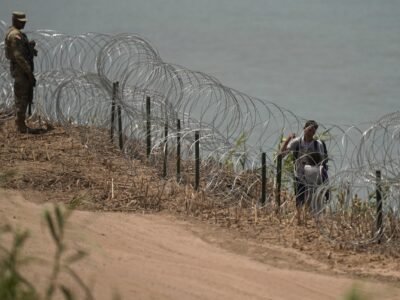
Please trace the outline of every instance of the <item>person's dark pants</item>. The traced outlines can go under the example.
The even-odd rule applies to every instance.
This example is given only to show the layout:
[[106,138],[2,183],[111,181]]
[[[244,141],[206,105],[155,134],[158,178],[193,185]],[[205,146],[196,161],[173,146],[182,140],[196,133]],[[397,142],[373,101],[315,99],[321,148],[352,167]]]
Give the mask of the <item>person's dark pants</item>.
[[29,81],[26,75],[21,72],[16,72],[14,79],[14,94],[15,98],[16,118],[16,123],[17,127],[21,132],[26,130],[25,119],[27,108],[29,103],[32,103],[33,93],[33,85]]
[[[307,187],[299,178],[295,177],[295,183],[294,183],[296,199],[296,206],[297,208],[302,207],[305,203],[307,199],[306,198]],[[328,175],[326,169],[323,173],[323,183],[327,184],[328,182]],[[331,190],[327,189],[324,195],[327,203],[330,199],[330,191]]]
[[295,187],[296,203],[296,207],[301,207],[304,205],[306,198],[306,185],[299,180],[296,176],[294,185]]
[[[328,184],[329,182],[328,171],[327,167],[323,167],[325,168],[322,168],[322,180],[323,184]],[[330,189],[327,189],[325,193],[325,198],[327,202],[330,200]]]

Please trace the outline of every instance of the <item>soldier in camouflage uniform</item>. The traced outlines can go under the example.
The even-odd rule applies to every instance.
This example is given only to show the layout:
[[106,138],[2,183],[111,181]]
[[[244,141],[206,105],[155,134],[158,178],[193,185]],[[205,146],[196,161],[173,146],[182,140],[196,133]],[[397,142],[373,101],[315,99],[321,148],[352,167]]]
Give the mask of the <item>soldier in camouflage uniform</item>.
[[33,58],[37,53],[33,46],[35,46],[34,41],[29,41],[26,35],[21,31],[24,27],[27,20],[25,14],[21,12],[13,12],[12,19],[12,25],[7,32],[5,38],[5,51],[6,56],[10,61],[10,69],[11,75],[14,79],[14,89],[16,113],[16,122],[17,130],[22,133],[35,133],[35,130],[28,128],[25,123],[26,111],[29,104],[32,103],[33,97],[33,88],[36,82],[33,72]]

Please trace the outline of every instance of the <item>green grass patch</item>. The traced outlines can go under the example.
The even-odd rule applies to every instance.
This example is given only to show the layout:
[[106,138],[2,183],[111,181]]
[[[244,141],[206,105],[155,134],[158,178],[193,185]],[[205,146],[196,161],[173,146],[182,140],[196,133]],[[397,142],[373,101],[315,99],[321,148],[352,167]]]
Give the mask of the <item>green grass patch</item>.
[[0,172],[0,187],[6,187],[8,183],[16,177],[17,173],[15,170],[5,170]]

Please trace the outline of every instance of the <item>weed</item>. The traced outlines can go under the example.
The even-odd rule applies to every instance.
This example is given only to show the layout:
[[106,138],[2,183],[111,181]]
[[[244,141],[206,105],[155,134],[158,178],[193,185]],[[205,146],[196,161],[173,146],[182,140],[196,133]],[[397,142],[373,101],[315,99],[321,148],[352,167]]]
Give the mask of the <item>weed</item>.
[[361,292],[357,286],[353,286],[347,293],[345,296],[344,300],[366,300],[370,299]]
[[0,299],[5,300],[50,300],[60,294],[67,300],[73,300],[77,299],[71,287],[65,285],[59,278],[62,273],[69,275],[73,281],[84,293],[84,299],[89,300],[93,299],[91,292],[79,275],[72,269],[71,265],[85,257],[86,253],[80,250],[70,253],[67,249],[64,239],[65,229],[67,220],[70,215],[70,211],[63,209],[59,205],[55,205],[53,209],[44,211],[44,219],[56,248],[51,266],[51,275],[42,294],[33,283],[28,280],[20,271],[22,266],[32,262],[34,258],[27,258],[22,256],[22,251],[26,242],[29,237],[28,231],[22,231],[14,229],[8,225],[0,229],[1,238],[4,235],[11,235],[12,239],[12,243],[9,248],[5,247],[0,244]]
[[0,187],[4,187],[16,176],[17,172],[14,170],[6,170],[2,172],[0,172]]
[[10,250],[0,245],[0,299],[7,300],[34,300],[39,299],[39,295],[31,283],[21,274],[19,270],[24,261],[21,256],[21,251],[29,235],[27,231],[22,231],[16,230],[13,232],[11,226],[5,226],[1,231],[2,234],[13,233],[13,240]]

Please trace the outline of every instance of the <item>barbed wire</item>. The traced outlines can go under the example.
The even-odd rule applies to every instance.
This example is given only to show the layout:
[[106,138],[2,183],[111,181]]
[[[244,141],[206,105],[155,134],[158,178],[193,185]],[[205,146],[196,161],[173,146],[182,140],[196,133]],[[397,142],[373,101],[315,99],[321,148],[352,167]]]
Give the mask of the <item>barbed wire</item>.
[[[35,39],[38,55],[35,59],[35,74],[37,81],[34,98],[34,113],[67,127],[72,124],[105,128],[111,128],[110,112],[113,96],[113,82],[119,82],[118,101],[122,109],[122,129],[125,142],[123,152],[127,154],[135,153],[147,136],[146,127],[146,97],[151,97],[152,154],[159,153],[166,143],[174,144],[179,133],[181,137],[183,158],[192,158],[195,130],[201,133],[201,165],[205,189],[218,193],[223,201],[234,206],[245,202],[252,203],[251,197],[258,195],[255,191],[260,185],[260,176],[249,176],[249,170],[259,170],[261,151],[266,153],[270,183],[276,175],[276,155],[283,137],[291,132],[301,133],[305,119],[271,101],[256,98],[224,85],[217,79],[203,72],[193,71],[181,66],[164,62],[148,41],[138,35],[130,34],[113,35],[97,33],[70,35],[49,30],[27,32],[30,39]],[[321,137],[327,142],[331,180],[316,191],[312,205],[325,214],[325,222],[332,222],[321,228],[327,230],[339,212],[347,216],[340,219],[341,225],[351,227],[351,219],[347,213],[364,196],[364,203],[370,203],[376,169],[382,171],[382,180],[388,187],[385,191],[385,211],[399,219],[400,150],[399,143],[400,112],[395,112],[384,116],[367,127],[320,123]],[[0,108],[5,110],[13,108],[13,86],[9,71],[9,63],[4,54],[4,37],[8,25],[0,20]],[[359,234],[353,234],[352,239],[355,243],[368,242],[374,240],[366,237],[365,230]],[[292,170],[283,169],[283,176],[286,180],[286,189],[291,190]],[[321,197],[327,190],[332,194],[329,203],[321,203]],[[179,132],[176,125],[178,118],[183,126]],[[377,222],[372,214],[367,224]],[[175,147],[169,147],[170,156],[175,153]],[[168,136],[164,137],[165,125],[168,129]],[[227,176],[227,170],[232,171],[232,176]],[[337,240],[341,237],[331,237]]]

